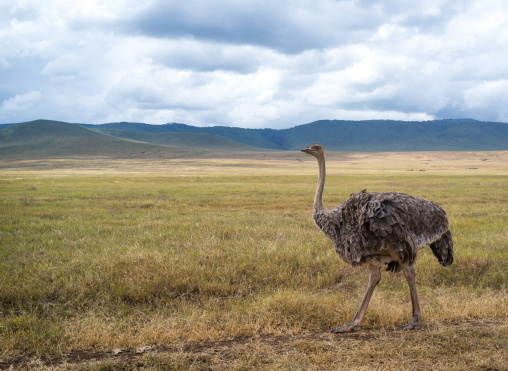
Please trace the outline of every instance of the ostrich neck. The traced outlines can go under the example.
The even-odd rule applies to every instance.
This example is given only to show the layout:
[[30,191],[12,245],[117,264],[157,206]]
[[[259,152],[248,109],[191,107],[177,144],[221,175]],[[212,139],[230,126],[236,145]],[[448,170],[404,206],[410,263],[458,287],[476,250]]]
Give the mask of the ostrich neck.
[[324,209],[323,203],[322,199],[325,181],[326,175],[326,171],[325,160],[324,156],[317,158],[318,162],[319,170],[319,174],[317,187],[315,195],[314,205],[314,209],[317,210]]

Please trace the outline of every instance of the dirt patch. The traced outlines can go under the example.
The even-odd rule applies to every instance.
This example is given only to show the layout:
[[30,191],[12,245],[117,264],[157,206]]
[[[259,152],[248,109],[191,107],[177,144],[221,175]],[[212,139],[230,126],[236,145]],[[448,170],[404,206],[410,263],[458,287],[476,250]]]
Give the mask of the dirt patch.
[[[404,340],[410,343],[415,342],[420,338],[427,341],[437,334],[445,332],[458,334],[462,331],[473,332],[481,329],[483,336],[493,330],[506,325],[504,319],[468,319],[443,322],[436,326],[427,326],[421,331],[407,332],[394,329],[370,328],[361,328],[351,333],[339,334],[332,334],[325,332],[310,332],[287,335],[261,335],[250,337],[242,337],[220,341],[173,345],[165,344],[155,344],[139,348],[102,350],[98,349],[76,350],[62,356],[53,357],[47,356],[34,357],[30,356],[7,359],[0,359],[0,369],[70,369],[88,368],[94,364],[110,364],[113,368],[118,367],[130,369],[146,367],[150,358],[165,357],[169,359],[185,356],[195,362],[205,362],[212,357],[216,363],[211,369],[220,368],[220,364],[228,365],[251,348],[264,349],[269,349],[275,357],[297,351],[302,353],[317,354],[346,349],[354,349],[358,347],[373,346],[384,343],[396,343]],[[194,362],[192,368],[196,368]]]

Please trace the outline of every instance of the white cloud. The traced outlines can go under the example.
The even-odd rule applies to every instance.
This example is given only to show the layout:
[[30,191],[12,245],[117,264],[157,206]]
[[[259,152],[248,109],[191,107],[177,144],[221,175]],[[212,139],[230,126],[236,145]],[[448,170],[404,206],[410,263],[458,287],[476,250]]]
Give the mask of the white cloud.
[[494,106],[508,106],[508,80],[500,80],[498,81],[485,82],[469,89],[464,92],[464,109],[472,109],[489,107]]
[[508,120],[507,90],[508,28],[508,3],[500,0],[434,0],[416,3],[399,0],[385,0],[377,3],[350,0],[244,1],[221,0],[188,2],[153,0],[137,1],[59,0],[43,3],[35,0],[0,3],[0,116],[4,122],[17,122],[38,118],[50,118],[73,122],[137,121],[158,124],[174,121],[200,125],[218,124],[251,127],[287,127],[321,119],[424,119],[468,116],[486,120]]
[[3,101],[0,107],[0,112],[5,110],[6,111],[22,111],[27,110],[31,108],[38,103],[43,99],[43,94],[38,91],[31,91],[23,94],[16,95],[12,98]]

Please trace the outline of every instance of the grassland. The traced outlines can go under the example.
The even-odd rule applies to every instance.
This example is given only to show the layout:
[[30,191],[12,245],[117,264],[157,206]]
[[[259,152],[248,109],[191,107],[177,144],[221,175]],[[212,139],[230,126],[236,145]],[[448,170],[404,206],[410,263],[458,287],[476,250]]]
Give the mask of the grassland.
[[[299,153],[249,154],[242,159],[220,158],[177,160],[147,159],[143,160],[85,159],[2,161],[0,170],[0,368],[113,369],[405,369],[503,370],[508,368],[508,289],[508,152],[432,153],[329,154],[325,205],[331,208],[356,191],[395,190],[434,200],[448,212],[455,245],[455,263],[442,269],[428,248],[419,255],[416,267],[419,295],[423,313],[423,330],[414,332],[398,332],[396,328],[410,319],[410,300],[406,283],[401,276],[385,273],[373,297],[363,325],[352,334],[330,335],[328,329],[349,321],[361,299],[368,278],[365,269],[348,267],[336,256],[330,242],[314,226],[310,215],[317,174],[316,163]],[[143,352],[135,353],[141,346],[151,346]]]

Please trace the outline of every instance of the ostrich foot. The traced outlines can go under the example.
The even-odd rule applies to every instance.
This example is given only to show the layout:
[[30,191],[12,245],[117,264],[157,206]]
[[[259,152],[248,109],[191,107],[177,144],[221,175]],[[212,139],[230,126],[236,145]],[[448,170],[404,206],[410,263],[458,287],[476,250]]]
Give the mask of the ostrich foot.
[[341,333],[352,332],[354,328],[358,324],[351,322],[350,324],[340,327],[335,328],[331,330],[331,333]]
[[417,330],[421,329],[421,320],[419,317],[415,317],[417,318],[414,318],[408,323],[399,327],[399,330]]
[[333,333],[342,333],[349,332],[353,331],[353,328],[361,324],[368,306],[370,299],[375,288],[381,278],[380,267],[376,265],[371,263],[370,268],[369,283],[366,291],[358,309],[351,322],[347,325],[341,327],[335,328],[330,331]]

